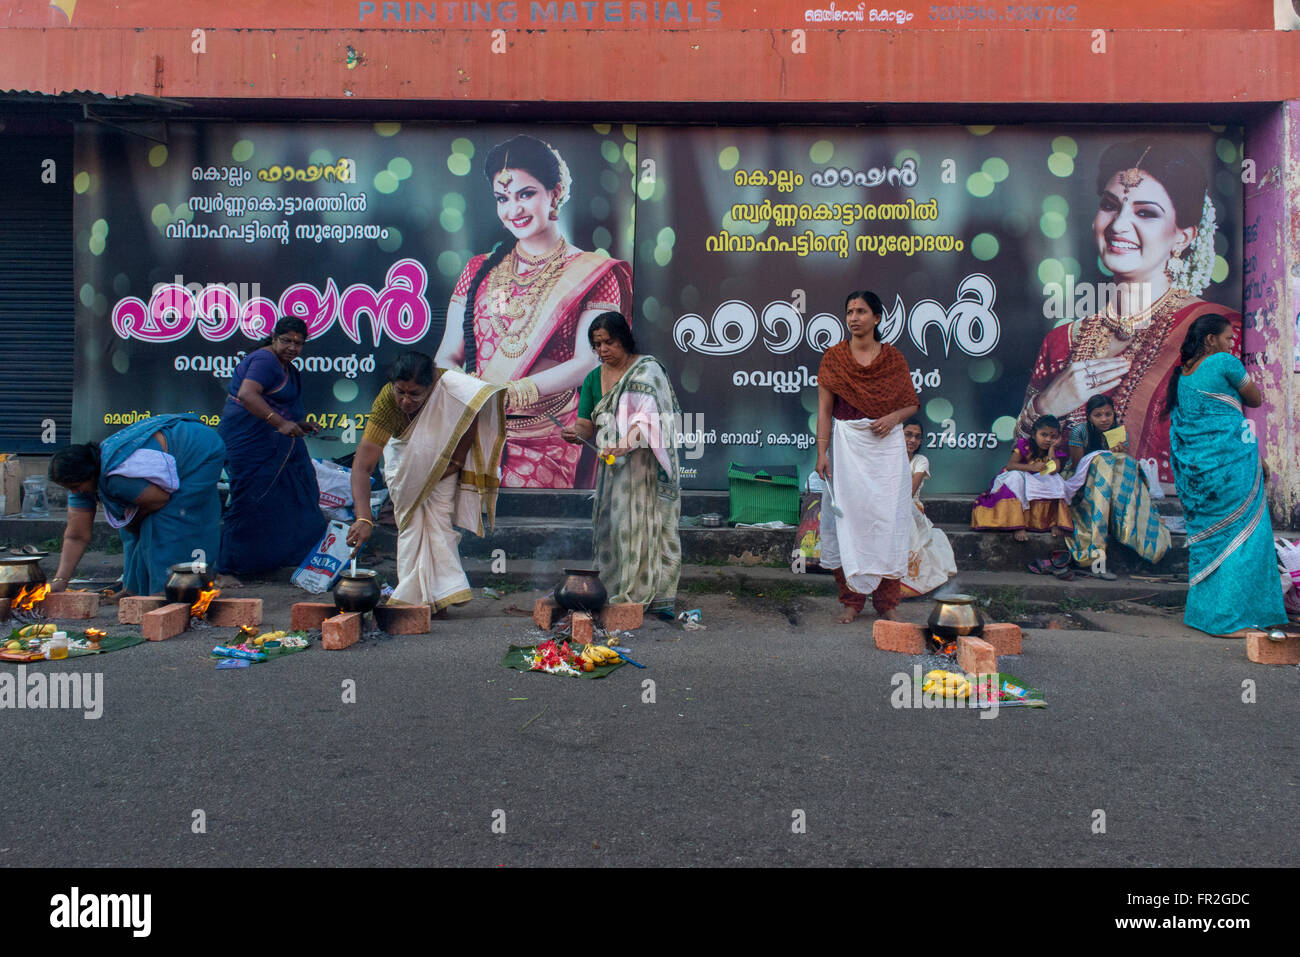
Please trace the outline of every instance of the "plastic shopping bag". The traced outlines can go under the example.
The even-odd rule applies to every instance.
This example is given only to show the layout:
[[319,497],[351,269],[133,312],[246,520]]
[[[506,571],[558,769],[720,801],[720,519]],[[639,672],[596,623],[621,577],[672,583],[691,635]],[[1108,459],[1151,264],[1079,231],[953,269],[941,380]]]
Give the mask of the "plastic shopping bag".
[[340,521],[331,521],[320,541],[303,561],[292,577],[291,582],[309,593],[318,594],[326,592],[332,585],[351,556],[351,551],[346,543],[347,525]]
[[319,504],[322,510],[330,510],[347,508],[354,504],[351,489],[351,471],[329,460],[313,459],[317,483],[319,490]]

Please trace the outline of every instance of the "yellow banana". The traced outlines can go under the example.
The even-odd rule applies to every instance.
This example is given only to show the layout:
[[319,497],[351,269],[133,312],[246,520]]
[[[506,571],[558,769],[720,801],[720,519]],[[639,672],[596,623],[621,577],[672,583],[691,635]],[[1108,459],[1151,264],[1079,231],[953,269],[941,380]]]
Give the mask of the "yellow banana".
[[19,630],[18,637],[22,638],[47,637],[52,636],[57,630],[57,625],[50,623],[48,624],[35,624],[25,626]]

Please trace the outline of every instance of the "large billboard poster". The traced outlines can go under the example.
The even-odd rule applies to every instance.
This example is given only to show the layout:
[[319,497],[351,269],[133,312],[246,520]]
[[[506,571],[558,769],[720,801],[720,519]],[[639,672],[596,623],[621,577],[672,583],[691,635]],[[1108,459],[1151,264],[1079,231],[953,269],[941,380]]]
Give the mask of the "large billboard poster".
[[[216,421],[235,365],[280,314],[303,317],[310,337],[301,362],[307,410],[335,434],[363,423],[388,361],[412,347],[500,382],[545,372],[546,393],[516,421],[503,477],[505,487],[590,487],[591,463],[562,441],[542,413],[568,420],[576,413],[576,386],[596,360],[584,351],[585,323],[597,309],[630,313],[639,348],[665,362],[682,408],[684,488],[725,489],[727,464],[796,465],[805,476],[815,461],[816,374],[822,353],[845,336],[845,293],[870,288],[885,302],[884,338],[901,349],[913,372],[934,492],[980,492],[1007,459],[1013,438],[1039,413],[1076,423],[1090,394],[1111,394],[1128,430],[1130,448],[1169,482],[1167,435],[1157,403],[1189,321],[1209,309],[1238,318],[1242,294],[1240,130],[1214,127],[670,128],[263,124],[171,124],[166,145],[86,125],[77,136],[76,264],[78,360],[74,415],[76,440],[98,439],[148,412],[194,410]],[[565,240],[554,263],[535,241],[542,234]],[[465,295],[480,272],[472,322],[463,321]],[[313,452],[338,456],[341,445],[316,443]]]
[[[630,309],[635,128],[609,125],[519,129],[486,125],[435,128],[375,125],[170,125],[166,144],[83,126],[76,141],[76,261],[78,360],[73,429],[79,440],[97,439],[149,412],[196,411],[216,423],[236,365],[282,315],[303,318],[310,341],[299,359],[307,414],[339,437],[356,435],[384,378],[385,366],[409,348],[437,355],[442,366],[467,364],[498,382],[547,372],[548,404],[529,410],[546,432],[509,445],[507,486],[556,487],[590,484],[576,453],[540,413],[574,418],[577,386],[595,362],[577,329],[580,316],[596,308]],[[472,326],[463,321],[465,292],[494,248],[499,254],[476,288],[477,313]],[[556,239],[538,258],[523,251],[541,235]],[[314,454],[338,455],[341,446],[311,439]],[[516,269],[516,285],[503,287],[497,280]]]
[[724,489],[728,462],[798,465],[803,476],[814,466],[818,365],[823,351],[846,336],[843,299],[850,290],[871,289],[884,301],[883,338],[904,352],[919,396],[924,450],[935,467],[928,491],[980,492],[1009,458],[1012,438],[1039,414],[1056,414],[1068,426],[1080,421],[1089,395],[1110,393],[1128,430],[1130,448],[1172,482],[1158,398],[1174,367],[1187,322],[1212,304],[1236,320],[1241,309],[1241,137],[1225,129],[1041,128],[642,129],[638,135],[637,314],[654,333],[643,337],[670,367],[695,447],[684,463],[684,484]]

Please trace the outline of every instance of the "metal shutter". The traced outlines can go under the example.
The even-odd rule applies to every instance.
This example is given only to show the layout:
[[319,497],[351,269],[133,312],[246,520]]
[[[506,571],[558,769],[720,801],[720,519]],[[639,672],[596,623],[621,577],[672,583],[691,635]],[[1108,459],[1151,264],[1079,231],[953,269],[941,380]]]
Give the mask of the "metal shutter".
[[[72,137],[0,135],[0,287],[0,452],[47,453],[70,442],[74,363],[73,216],[73,158]],[[43,444],[41,422],[52,418],[56,426],[56,445]],[[42,162],[54,159],[56,183],[42,183]]]

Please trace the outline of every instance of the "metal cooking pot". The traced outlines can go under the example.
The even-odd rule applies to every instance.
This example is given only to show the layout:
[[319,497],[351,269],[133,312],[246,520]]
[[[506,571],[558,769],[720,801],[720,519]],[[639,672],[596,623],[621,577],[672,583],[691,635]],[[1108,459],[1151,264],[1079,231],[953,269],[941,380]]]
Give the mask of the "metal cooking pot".
[[333,590],[334,602],[340,612],[355,612],[362,613],[371,612],[380,603],[381,591],[376,572],[372,570],[359,569],[354,573],[345,570]]
[[975,597],[963,594],[951,594],[934,598],[934,607],[927,621],[929,632],[926,640],[932,650],[955,643],[960,636],[980,637],[983,633],[985,620]]
[[565,569],[565,577],[554,594],[557,604],[570,611],[583,611],[594,613],[604,608],[608,598],[607,591],[595,570]]
[[202,591],[210,591],[216,588],[206,566],[199,563],[186,563],[170,566],[169,576],[164,588],[165,597],[169,603],[181,603],[193,605],[200,597]]
[[0,554],[0,599],[15,598],[25,586],[32,587],[46,583],[46,576],[39,563],[45,555],[20,555]]

